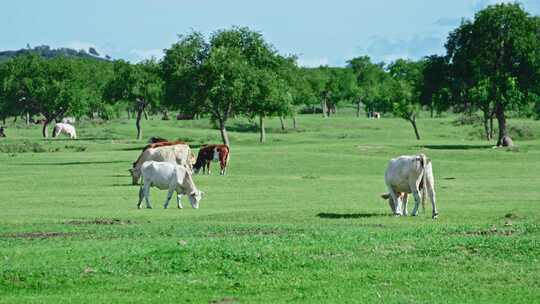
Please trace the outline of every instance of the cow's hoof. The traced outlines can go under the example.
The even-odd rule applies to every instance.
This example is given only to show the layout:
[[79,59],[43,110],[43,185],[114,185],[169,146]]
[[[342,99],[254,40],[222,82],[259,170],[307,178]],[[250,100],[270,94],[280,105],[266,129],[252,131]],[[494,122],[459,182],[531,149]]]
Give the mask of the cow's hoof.
[[438,219],[438,214],[433,214],[432,219]]

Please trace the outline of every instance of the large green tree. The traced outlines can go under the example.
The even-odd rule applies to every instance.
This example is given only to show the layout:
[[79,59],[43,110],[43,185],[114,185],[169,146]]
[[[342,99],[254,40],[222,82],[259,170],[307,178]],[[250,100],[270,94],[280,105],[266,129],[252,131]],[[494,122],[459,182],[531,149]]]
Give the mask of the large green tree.
[[[266,42],[260,33],[254,32],[244,27],[235,27],[228,30],[215,31],[206,42],[202,34],[194,32],[184,36],[180,36],[180,40],[165,51],[165,57],[162,63],[163,77],[165,81],[166,102],[169,106],[187,111],[196,111],[209,114],[211,118],[218,125],[223,143],[230,145],[226,124],[232,115],[253,115],[254,105],[266,106],[263,102],[273,102],[277,99],[260,94],[273,94],[274,90],[267,89],[268,84],[257,80],[263,75],[268,78],[276,74],[281,64],[280,57],[271,45]],[[262,109],[258,112],[267,114],[271,113]],[[256,102],[252,99],[256,96],[260,100]]]
[[384,64],[382,63],[376,64],[371,62],[370,56],[360,56],[352,59],[348,61],[348,65],[353,71],[356,76],[356,78],[358,89],[357,97],[354,101],[357,107],[356,114],[359,118],[361,109],[361,105],[364,104],[366,113],[369,117],[369,113],[373,111],[380,111],[384,109],[384,98],[380,97],[387,92],[384,87],[385,83],[387,80],[387,75],[384,70]]
[[27,113],[44,115],[45,119],[42,130],[42,135],[48,138],[48,125],[54,120],[61,118],[68,113],[78,116],[83,115],[88,103],[88,92],[84,78],[84,60],[61,57],[50,59],[44,59],[32,53],[19,56],[5,63],[3,70],[3,97],[11,114],[18,114]]
[[389,74],[391,75],[392,79],[388,85],[389,91],[387,98],[393,114],[410,122],[414,130],[417,140],[420,140],[420,135],[418,129],[416,120],[421,109],[420,101],[420,89],[423,85],[423,80],[422,73],[424,65],[424,61],[414,61],[399,59],[389,65],[388,68]]
[[453,86],[454,92],[453,96],[463,103],[482,109],[486,113],[492,111],[498,122],[498,146],[512,146],[512,141],[508,135],[506,118],[508,110],[521,108],[531,100],[531,95],[538,93],[538,84],[540,80],[540,39],[538,32],[537,20],[524,11],[519,4],[508,4],[504,3],[490,6],[476,14],[473,22],[465,22],[458,28],[450,34],[446,45],[449,61],[452,66],[453,77],[455,82]]
[[114,61],[113,75],[104,88],[104,99],[109,102],[128,102],[137,113],[136,120],[137,138],[139,141],[142,137],[142,130],[141,121],[144,111],[149,107],[158,107],[163,97],[163,82],[160,76],[160,66],[153,60],[146,61],[136,64],[132,64],[122,60]]

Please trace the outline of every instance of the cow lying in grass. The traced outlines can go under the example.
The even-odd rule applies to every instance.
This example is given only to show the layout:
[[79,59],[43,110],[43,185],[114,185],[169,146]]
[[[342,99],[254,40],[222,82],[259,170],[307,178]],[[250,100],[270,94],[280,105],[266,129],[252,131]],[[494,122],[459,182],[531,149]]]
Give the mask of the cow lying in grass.
[[151,161],[169,161],[185,167],[192,170],[194,156],[191,151],[190,147],[186,144],[182,142],[162,142],[160,143],[150,144],[145,147],[138,158],[133,164],[133,167],[129,170],[131,174],[133,186],[134,185],[138,184],[141,174],[141,168],[144,162]]
[[58,136],[59,134],[64,133],[68,135],[71,139],[76,139],[77,137],[75,127],[67,123],[56,123],[54,128],[53,131],[53,138]]
[[197,159],[193,167],[195,172],[198,173],[202,167],[203,175],[206,167],[208,174],[210,174],[210,163],[213,161],[219,161],[221,169],[220,171],[220,175],[224,175],[227,166],[229,161],[229,146],[221,144],[219,145],[206,145],[201,147],[198,153]]
[[[394,215],[408,215],[407,206],[408,193],[412,193],[415,199],[415,205],[412,213],[413,217],[417,215],[420,202],[425,200],[426,192],[429,194],[432,205],[432,217],[437,219],[438,213],[436,206],[434,177],[433,176],[431,161],[423,154],[408,156],[402,156],[392,159],[389,163],[385,173],[385,180],[389,193],[381,195],[384,199],[388,198],[391,209]],[[420,195],[420,190],[422,190],[422,198]]]
[[145,199],[147,208],[152,208],[150,203],[149,196],[150,188],[155,187],[162,190],[168,190],[167,198],[164,204],[164,208],[167,208],[174,192],[177,192],[177,207],[181,209],[183,207],[181,203],[181,195],[187,195],[193,208],[197,209],[204,193],[196,188],[192,178],[191,172],[186,168],[173,163],[165,162],[148,161],[142,164],[141,171],[143,179],[143,184],[140,188],[139,193],[139,201],[137,206],[140,210],[143,198]]

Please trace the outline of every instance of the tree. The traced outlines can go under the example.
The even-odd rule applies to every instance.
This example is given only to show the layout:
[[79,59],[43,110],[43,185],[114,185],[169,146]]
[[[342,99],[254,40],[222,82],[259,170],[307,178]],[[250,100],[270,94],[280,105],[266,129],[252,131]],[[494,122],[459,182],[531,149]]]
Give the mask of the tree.
[[399,59],[388,66],[392,81],[389,86],[390,88],[389,103],[394,114],[410,122],[414,130],[417,140],[420,140],[420,135],[417,128],[416,119],[420,110],[419,97],[420,88],[423,86],[422,79],[423,62],[421,61],[416,62],[402,59]]
[[84,62],[79,59],[74,59],[62,57],[58,57],[51,59],[44,59],[34,54],[26,54],[15,58],[5,64],[3,87],[3,95],[12,114],[19,114],[27,112],[34,114],[41,114],[46,118],[42,130],[42,136],[48,137],[48,126],[52,121],[60,118],[69,112],[76,115],[83,113],[87,105],[85,90],[85,85],[81,70]]
[[145,61],[141,63],[133,65],[122,60],[114,61],[113,76],[104,89],[104,99],[110,102],[127,102],[131,104],[137,113],[136,121],[137,135],[137,140],[142,139],[142,128],[140,123],[144,112],[147,107],[157,107],[160,103],[163,97],[163,82],[160,77],[160,71],[159,66],[154,60]]
[[221,30],[213,33],[207,43],[200,33],[194,32],[185,36],[180,36],[180,41],[176,43],[169,49],[165,51],[165,57],[162,64],[166,90],[166,102],[172,107],[186,110],[197,111],[210,114],[210,118],[219,126],[223,144],[231,145],[225,125],[233,114],[251,114],[254,96],[258,96],[267,102],[272,99],[259,95],[272,92],[262,87],[254,87],[262,84],[256,80],[260,72],[276,73],[281,62],[272,46],[265,42],[261,34],[244,27],[235,27],[229,30]]
[[367,56],[360,56],[352,59],[348,61],[348,65],[353,71],[356,77],[358,92],[354,101],[357,107],[356,116],[360,116],[361,105],[365,104],[366,114],[368,114],[373,111],[380,111],[383,107],[381,100],[382,87],[384,84],[386,76],[383,63],[376,64],[372,63],[370,58]]
[[[450,35],[446,47],[449,60],[458,89],[454,89],[454,97],[462,101],[467,98],[473,106],[483,108],[485,114],[492,110],[498,122],[499,133],[497,142],[497,146],[512,146],[512,141],[508,135],[506,119],[506,112],[511,109],[519,109],[526,105],[533,95],[538,92],[538,84],[540,80],[539,60],[540,56],[540,38],[538,34],[538,21],[523,10],[519,4],[508,4],[504,3],[490,6],[476,14],[473,22],[465,22]],[[472,94],[477,97],[482,96],[478,90],[484,90],[487,96],[475,100],[470,98]],[[493,103],[488,107],[487,102]]]
[[420,89],[420,104],[429,108],[431,117],[433,117],[435,111],[438,113],[448,110],[450,106],[450,94],[449,90],[450,78],[450,71],[446,57],[435,55],[425,57],[425,64],[422,73],[423,84]]
[[270,117],[278,115],[280,116],[285,114],[289,111],[292,101],[292,95],[289,91],[289,87],[286,81],[277,74],[269,71],[259,70],[253,70],[248,81],[248,89],[246,92],[250,95],[247,99],[249,103],[246,113],[253,118],[259,116],[260,138],[261,143],[265,142],[266,135],[264,123],[264,119]]

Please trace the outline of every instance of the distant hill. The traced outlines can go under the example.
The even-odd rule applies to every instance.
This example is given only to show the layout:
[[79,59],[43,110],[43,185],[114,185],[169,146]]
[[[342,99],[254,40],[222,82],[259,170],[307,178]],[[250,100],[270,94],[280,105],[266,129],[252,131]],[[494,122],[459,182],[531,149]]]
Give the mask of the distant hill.
[[33,48],[29,48],[12,51],[0,51],[0,62],[3,62],[19,55],[30,53],[34,53],[39,55],[45,58],[52,58],[60,56],[72,57],[81,58],[89,58],[99,60],[109,60],[113,59],[108,55],[102,56],[93,48],[89,48],[89,51],[83,50],[77,50],[69,48],[63,48],[53,49],[46,45],[41,45]]

